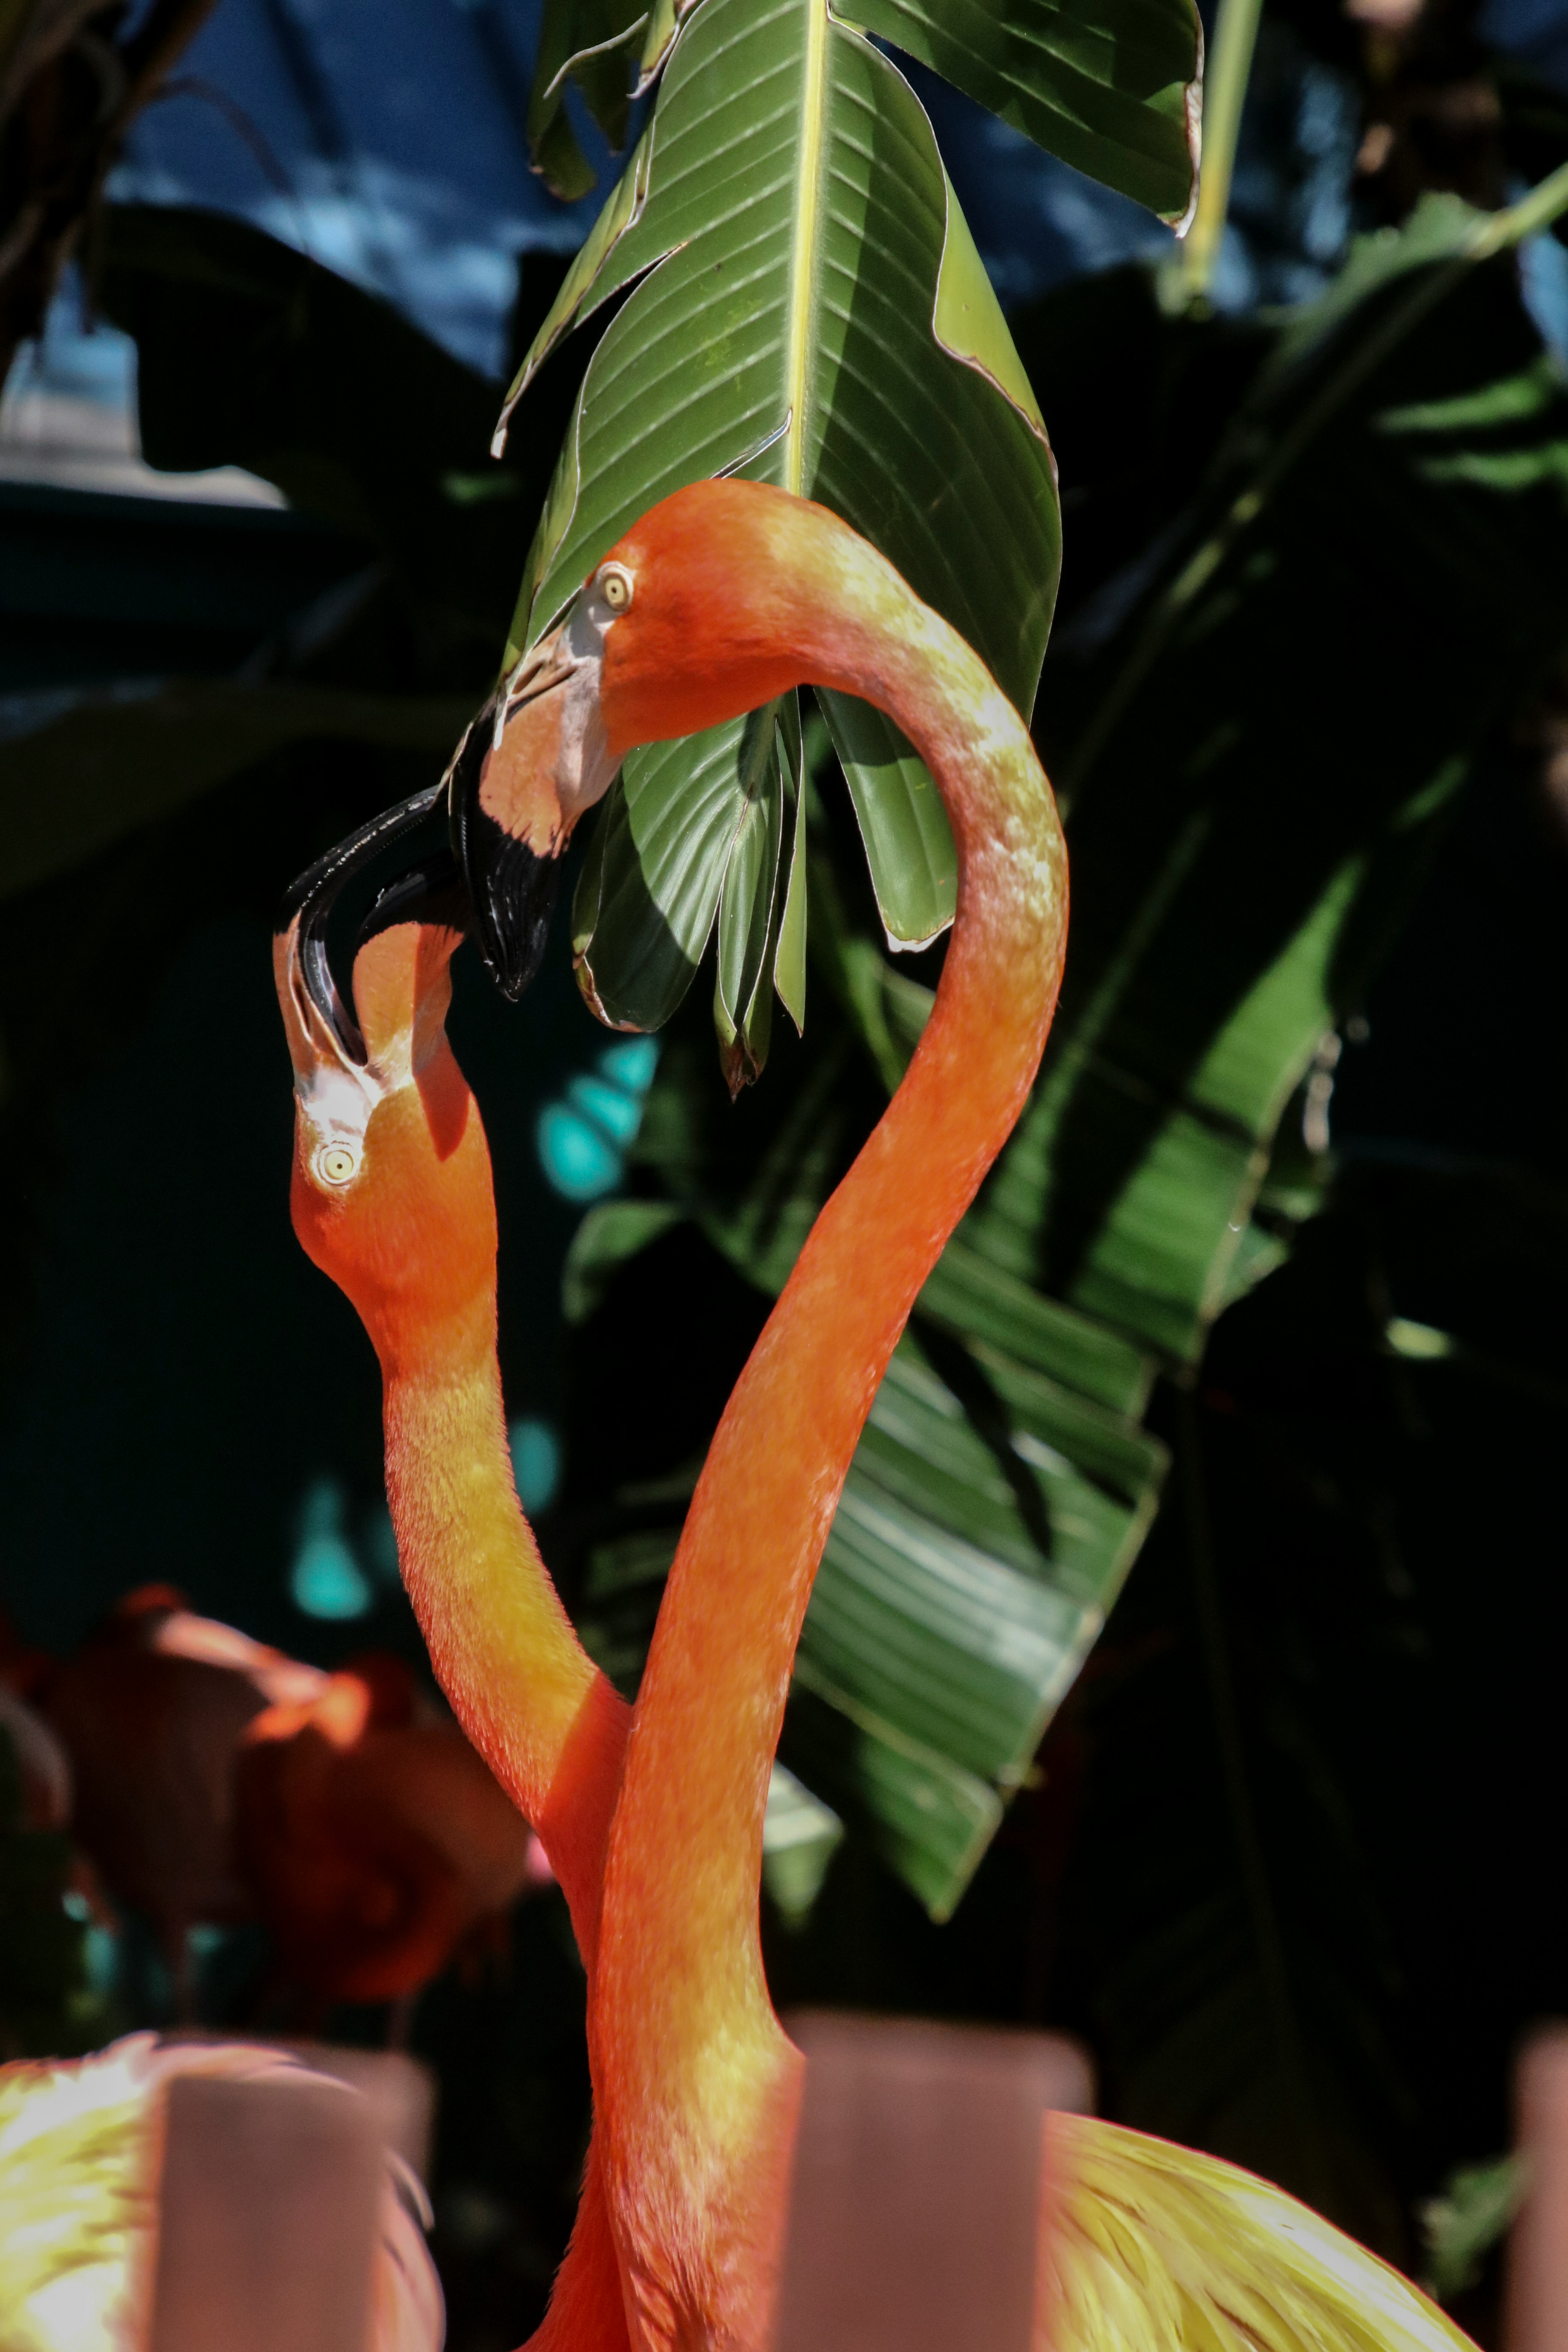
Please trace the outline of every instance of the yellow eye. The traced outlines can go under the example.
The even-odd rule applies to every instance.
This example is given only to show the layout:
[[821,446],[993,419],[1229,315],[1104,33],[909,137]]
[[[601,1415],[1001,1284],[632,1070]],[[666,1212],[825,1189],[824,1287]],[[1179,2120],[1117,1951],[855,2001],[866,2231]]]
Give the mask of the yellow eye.
[[358,1171],[359,1162],[357,1155],[347,1145],[337,1143],[323,1147],[315,1157],[315,1171],[321,1182],[333,1187],[341,1187],[350,1182]]
[[598,584],[605,602],[613,613],[621,613],[630,605],[633,594],[633,582],[630,574],[618,565],[609,565],[601,572]]

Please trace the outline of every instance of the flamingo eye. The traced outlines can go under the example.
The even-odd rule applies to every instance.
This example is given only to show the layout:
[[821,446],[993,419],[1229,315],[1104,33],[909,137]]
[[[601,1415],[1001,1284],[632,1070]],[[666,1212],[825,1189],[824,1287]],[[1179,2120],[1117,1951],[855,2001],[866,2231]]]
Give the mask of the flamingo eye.
[[339,1189],[350,1182],[358,1172],[359,1158],[351,1148],[341,1142],[323,1147],[316,1155],[314,1163],[315,1172],[323,1184]]
[[619,565],[608,565],[601,572],[598,583],[604,601],[612,612],[618,614],[626,610],[631,604],[633,595],[633,582],[630,574]]

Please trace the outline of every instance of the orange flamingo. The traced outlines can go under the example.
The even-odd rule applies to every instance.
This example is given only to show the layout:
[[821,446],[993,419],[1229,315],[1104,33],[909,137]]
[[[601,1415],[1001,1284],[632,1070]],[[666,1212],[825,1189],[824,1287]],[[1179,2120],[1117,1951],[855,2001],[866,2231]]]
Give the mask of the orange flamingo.
[[457,1727],[432,1709],[419,1710],[412,1678],[395,1659],[376,1657],[330,1677],[317,1697],[272,1706],[253,1719],[243,1735],[236,1767],[236,1849],[286,1976],[304,1992],[314,2024],[341,2001],[403,2000],[431,1980],[479,1929],[504,1917],[521,1893],[549,1879],[530,1829]]
[[[974,655],[875,551],[826,510],[762,486],[718,481],[682,490],[646,515],[596,568],[564,624],[521,661],[461,751],[448,783],[481,946],[504,982],[532,960],[533,868],[514,856],[500,888],[485,867],[497,834],[544,864],[633,745],[707,729],[805,682],[858,693],[892,715],[926,759],[952,817],[959,860],[958,908],[935,1008],[900,1089],[815,1228],[725,1412],[691,1505],[622,1759],[625,1725],[576,1649],[510,1490],[493,1358],[493,1213],[479,1118],[440,1031],[459,908],[437,914],[429,875],[384,899],[355,962],[356,1028],[337,999],[323,950],[324,904],[351,866],[436,805],[426,793],[305,878],[279,943],[279,980],[300,1091],[292,1213],[304,1246],[350,1295],[379,1350],[385,1381],[389,1483],[409,1587],[459,1717],[538,1827],[567,1890],[589,1974],[589,2044],[597,2118],[581,2219],[542,2340],[604,2352],[627,2333],[638,2352],[766,2346],[773,2321],[803,2064],[772,2012],[761,1963],[757,1908],[766,1785],[802,1617],[851,1452],[918,1290],[1010,1129],[1037,1068],[1060,978],[1067,909],[1065,851],[1053,802],[1024,726]],[[1080,2118],[1054,2120],[1042,2227],[1041,2341],[1066,2347],[1458,2346],[1465,2341],[1401,2279],[1281,2194],[1223,2164]]]
[[[496,1223],[489,1153],[478,1109],[445,1037],[450,961],[469,916],[448,860],[413,873],[374,908],[354,961],[353,1013],[340,1001],[326,952],[326,926],[338,893],[364,860],[417,830],[438,799],[432,790],[362,829],[293,886],[275,947],[275,970],[298,1097],[292,1219],[306,1251],[345,1290],[376,1349],[383,1373],[387,1485],[402,1571],[438,1678],[466,1733],[539,1838],[565,1895],[586,1970],[594,1969],[605,1839],[619,1779],[630,1710],[581,1649],[515,1496],[496,1354]],[[596,2144],[590,2147],[576,2224],[545,2323],[543,2342],[616,2352],[626,2335]]]

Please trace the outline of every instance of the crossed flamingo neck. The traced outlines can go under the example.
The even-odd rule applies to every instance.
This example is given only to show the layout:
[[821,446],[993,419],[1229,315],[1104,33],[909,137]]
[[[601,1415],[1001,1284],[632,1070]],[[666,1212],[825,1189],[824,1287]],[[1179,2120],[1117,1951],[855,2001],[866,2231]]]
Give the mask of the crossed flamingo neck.
[[[843,1481],[883,1372],[924,1279],[1011,1129],[1038,1066],[1059,982],[1067,913],[1065,851],[1053,800],[1022,723],[970,648],[871,551],[821,509],[749,487],[753,514],[783,535],[755,616],[732,597],[726,614],[763,652],[768,679],[826,685],[861,695],[894,717],[925,758],[952,817],[958,856],[957,915],[933,1013],[898,1094],[816,1225],[720,1423],[687,1520],[634,1714],[629,1713],[580,1650],[518,1505],[506,1453],[491,1278],[461,1309],[381,1318],[388,1483],[405,1576],[439,1678],[469,1736],[542,1837],[567,1895],[587,1971],[595,2122],[577,2230],[540,2338],[541,2352],[760,2352],[770,2337],[803,2063],[773,2015],[759,1951],[758,1899],[766,1789],[800,1628]],[[705,493],[726,513],[743,486],[712,484]],[[655,710],[660,664],[647,662],[644,704]],[[679,530],[701,509],[681,493]],[[437,1052],[467,1097],[443,1037]]]

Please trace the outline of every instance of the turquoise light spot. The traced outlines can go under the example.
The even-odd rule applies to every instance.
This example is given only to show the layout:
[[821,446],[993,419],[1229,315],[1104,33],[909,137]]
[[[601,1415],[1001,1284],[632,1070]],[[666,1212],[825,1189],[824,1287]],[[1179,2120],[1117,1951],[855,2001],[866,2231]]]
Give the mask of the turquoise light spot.
[[629,1093],[619,1086],[591,1076],[580,1076],[571,1080],[566,1096],[573,1107],[604,1130],[615,1143],[624,1148],[635,1139],[641,1123],[643,1106],[641,1096]]
[[656,1074],[659,1055],[658,1042],[651,1036],[640,1036],[626,1039],[609,1047],[600,1057],[599,1067],[604,1076],[632,1093],[642,1095],[647,1093]]
[[345,1621],[361,1617],[370,1611],[373,1601],[372,1589],[347,1544],[335,1534],[309,1537],[297,1552],[289,1575],[289,1592],[296,1606],[305,1614],[321,1620]]
[[537,1418],[522,1418],[511,1423],[509,1433],[511,1458],[519,1498],[526,1513],[535,1514],[546,1511],[558,1488],[561,1472],[561,1445],[555,1431],[550,1423]]
[[555,1190],[571,1201],[587,1202],[604,1196],[620,1181],[623,1167],[620,1152],[600,1129],[574,1110],[560,1103],[549,1105],[541,1112],[536,1131],[538,1151],[547,1178]]
[[301,1499],[298,1521],[298,1548],[289,1575],[289,1589],[295,1604],[306,1614],[323,1620],[351,1620],[367,1613],[373,1603],[372,1590],[343,1533],[346,1507],[345,1491],[338,1479],[327,1474],[311,1481]]
[[106,1999],[116,1990],[119,1978],[120,1939],[115,1931],[95,1924],[89,1926],[84,1941],[85,1970],[90,1990],[100,1999]]

